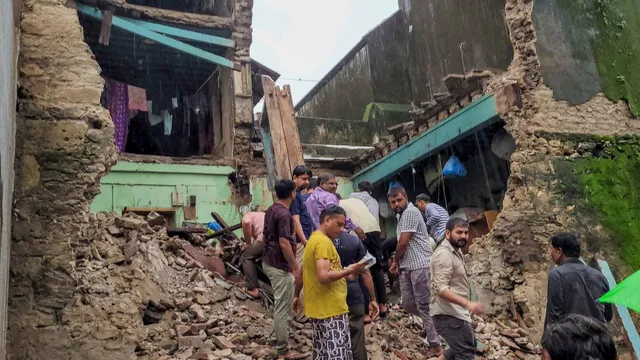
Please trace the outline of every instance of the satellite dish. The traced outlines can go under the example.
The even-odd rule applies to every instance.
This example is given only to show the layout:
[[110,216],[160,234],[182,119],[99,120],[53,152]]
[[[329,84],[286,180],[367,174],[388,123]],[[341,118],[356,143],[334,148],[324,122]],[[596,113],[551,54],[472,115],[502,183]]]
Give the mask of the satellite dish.
[[378,199],[380,215],[383,218],[392,218],[396,216],[395,212],[390,206],[387,198],[383,197]]
[[500,158],[508,161],[517,148],[515,140],[507,131],[503,129],[494,135],[491,145],[491,149],[494,154]]

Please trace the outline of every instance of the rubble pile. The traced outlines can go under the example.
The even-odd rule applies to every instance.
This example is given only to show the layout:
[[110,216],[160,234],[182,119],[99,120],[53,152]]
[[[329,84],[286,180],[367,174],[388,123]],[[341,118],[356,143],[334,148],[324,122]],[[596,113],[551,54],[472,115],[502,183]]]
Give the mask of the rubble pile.
[[[218,257],[221,247],[197,245],[205,243],[201,237],[193,236],[188,240],[169,236],[159,215],[152,213],[146,217],[130,214],[120,217],[103,213],[96,215],[95,220],[98,224],[85,242],[76,245],[76,272],[78,284],[74,314],[84,314],[83,321],[68,321],[77,327],[77,336],[88,335],[105,342],[104,349],[125,349],[129,359],[233,359],[267,359],[276,357],[272,317],[259,301],[249,301],[239,287],[216,271],[222,262]],[[420,322],[401,311],[394,311],[387,318],[367,326],[367,347],[373,359],[425,359],[423,343],[419,336]],[[485,344],[483,351],[485,359],[527,359],[536,350],[528,337],[527,331],[510,322],[486,321],[476,317],[476,330],[478,339]],[[312,325],[294,322],[291,343],[294,350],[310,354],[312,349]]]

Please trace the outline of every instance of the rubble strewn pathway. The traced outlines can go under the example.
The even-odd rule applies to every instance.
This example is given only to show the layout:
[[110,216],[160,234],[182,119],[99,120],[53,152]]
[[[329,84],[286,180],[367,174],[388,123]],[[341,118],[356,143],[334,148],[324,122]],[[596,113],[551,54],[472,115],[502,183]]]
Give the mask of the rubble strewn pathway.
[[[190,256],[183,248],[187,241],[176,237],[169,237],[162,225],[153,227],[143,218],[132,213],[121,217],[102,213],[95,216],[99,225],[84,243],[77,245],[76,271],[78,286],[74,314],[82,313],[82,307],[100,307],[105,311],[100,315],[88,315],[84,322],[69,322],[76,328],[78,336],[90,334],[102,342],[106,353],[111,346],[121,352],[127,348],[129,359],[196,359],[200,360],[221,359],[269,359],[275,356],[273,320],[259,301],[247,300],[234,284],[222,279]],[[401,311],[394,311],[386,318],[367,326],[367,346],[371,359],[400,359],[423,360],[423,344],[419,336],[420,322]],[[476,318],[474,322],[477,338],[482,344],[483,353],[478,359],[537,359],[536,348],[529,339],[529,333],[515,322]],[[311,325],[296,323],[291,340],[294,349],[304,353],[312,351]],[[203,255],[213,257],[216,249],[210,246],[200,247],[196,246]]]

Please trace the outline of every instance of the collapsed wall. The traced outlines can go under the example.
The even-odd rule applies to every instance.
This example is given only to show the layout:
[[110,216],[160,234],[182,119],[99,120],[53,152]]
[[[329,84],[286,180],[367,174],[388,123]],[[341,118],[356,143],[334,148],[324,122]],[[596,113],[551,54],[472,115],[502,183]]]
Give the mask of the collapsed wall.
[[[507,85],[518,85],[522,106],[510,109],[501,114],[506,123],[505,127],[517,141],[517,151],[512,155],[509,182],[501,213],[491,234],[474,243],[469,269],[481,298],[492,304],[492,311],[497,314],[508,315],[531,327],[538,338],[541,334],[546,306],[546,282],[551,263],[547,255],[548,238],[557,231],[571,231],[577,233],[585,243],[583,256],[588,262],[597,256],[607,259],[617,273],[618,280],[629,273],[631,263],[626,259],[621,262],[620,241],[602,216],[606,211],[591,200],[587,182],[574,179],[586,168],[584,162],[611,162],[622,156],[617,141],[640,134],[640,124],[624,101],[613,102],[600,92],[583,103],[571,105],[555,98],[556,92],[546,85],[536,48],[537,34],[532,14],[535,5],[547,1],[508,0],[505,9],[510,35],[514,48],[514,59],[507,72],[494,77],[488,86],[487,92],[498,92]],[[630,194],[637,193],[637,183],[623,181],[619,186],[627,187]],[[568,191],[570,183],[574,185],[573,192]],[[638,212],[637,207],[625,210]]]
[[79,340],[78,325],[91,320],[92,313],[80,314],[73,310],[77,283],[75,275],[76,247],[86,241],[85,233],[89,226],[89,204],[100,189],[100,178],[116,160],[116,151],[113,141],[114,128],[107,110],[100,106],[100,97],[103,87],[100,69],[83,38],[83,34],[76,11],[65,6],[66,0],[27,0],[24,4],[21,24],[16,155],[16,173],[9,301],[10,305],[8,351],[10,359],[33,359],[37,358],[74,359],[82,358],[82,350],[72,348],[74,344],[84,343],[85,348],[92,346],[88,339]]

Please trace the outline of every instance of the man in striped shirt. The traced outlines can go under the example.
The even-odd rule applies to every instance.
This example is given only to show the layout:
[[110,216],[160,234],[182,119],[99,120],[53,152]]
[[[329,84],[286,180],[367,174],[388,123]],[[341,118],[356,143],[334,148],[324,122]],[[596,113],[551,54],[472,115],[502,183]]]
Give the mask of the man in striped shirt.
[[438,245],[445,238],[446,225],[449,220],[449,214],[444,208],[435,203],[433,203],[428,195],[421,193],[416,198],[416,205],[422,213],[430,235]]

